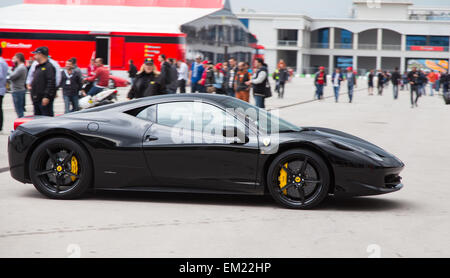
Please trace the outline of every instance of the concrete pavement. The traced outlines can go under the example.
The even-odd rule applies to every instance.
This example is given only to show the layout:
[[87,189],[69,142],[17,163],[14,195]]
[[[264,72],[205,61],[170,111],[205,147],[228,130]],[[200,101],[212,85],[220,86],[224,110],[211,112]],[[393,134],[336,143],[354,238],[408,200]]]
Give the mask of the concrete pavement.
[[[383,96],[368,96],[366,91],[356,93],[354,104],[348,104],[345,95],[337,105],[333,99],[308,103],[278,110],[281,116],[300,126],[321,126],[338,129],[366,139],[393,153],[405,162],[406,167],[403,173],[405,187],[401,191],[388,195],[349,199],[328,198],[317,210],[296,211],[280,208],[269,197],[196,195],[186,194],[99,192],[84,199],[72,201],[49,200],[42,196],[30,185],[23,185],[13,180],[7,172],[0,175],[0,257],[65,257],[70,256],[93,257],[366,257],[371,256],[392,257],[450,257],[449,220],[450,204],[447,199],[450,194],[449,170],[450,154],[448,143],[450,132],[446,119],[450,119],[450,106],[445,106],[441,97],[421,97],[418,108],[410,109],[408,91],[401,92],[399,100],[394,101],[389,87]],[[269,109],[313,98],[313,90],[309,79],[295,79],[294,83],[287,85],[286,100],[273,98],[268,101]],[[6,111],[6,118],[13,119],[13,111]],[[2,150],[0,160],[5,165],[3,160],[6,154]],[[326,95],[331,96],[331,88],[327,88]],[[1,135],[3,149],[6,136]]]

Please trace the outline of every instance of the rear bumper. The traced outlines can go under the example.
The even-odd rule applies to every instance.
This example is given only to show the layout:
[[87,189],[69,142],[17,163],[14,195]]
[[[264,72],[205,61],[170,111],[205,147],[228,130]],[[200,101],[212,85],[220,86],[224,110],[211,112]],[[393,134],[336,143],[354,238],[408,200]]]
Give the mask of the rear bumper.
[[28,168],[26,162],[28,157],[29,151],[36,139],[37,138],[19,129],[11,134],[8,139],[8,157],[10,168],[10,172],[12,177],[17,180],[24,183],[30,183],[28,175]]

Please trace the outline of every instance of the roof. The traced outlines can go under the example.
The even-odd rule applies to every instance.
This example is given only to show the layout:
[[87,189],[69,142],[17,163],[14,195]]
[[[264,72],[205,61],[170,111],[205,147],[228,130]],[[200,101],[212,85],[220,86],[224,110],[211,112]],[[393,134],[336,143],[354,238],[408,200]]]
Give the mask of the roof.
[[180,26],[184,24],[200,18],[220,10],[222,8],[198,8],[176,7],[147,7],[125,6],[78,5],[20,4],[0,8],[0,29],[24,29],[70,31],[114,32],[153,33],[176,34],[181,33]]

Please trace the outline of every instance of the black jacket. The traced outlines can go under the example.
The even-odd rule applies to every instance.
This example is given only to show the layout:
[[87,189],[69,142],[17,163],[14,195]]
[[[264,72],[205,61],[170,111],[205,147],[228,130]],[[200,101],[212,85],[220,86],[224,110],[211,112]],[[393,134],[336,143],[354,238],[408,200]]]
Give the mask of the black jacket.
[[253,84],[253,91],[254,95],[262,96],[267,97],[268,79],[268,70],[266,66],[262,66],[262,67],[258,69],[255,75],[255,78],[256,80],[261,72],[265,72],[266,73],[266,77],[264,81],[261,83],[257,84]]
[[391,80],[393,85],[398,85],[401,78],[401,76],[399,72],[395,71],[394,71],[391,76]]
[[162,94],[161,87],[159,83],[159,77],[152,72],[150,73],[143,72],[137,75],[132,87],[128,94],[128,99],[140,98],[149,96],[158,95]]
[[178,78],[178,73],[176,65],[170,65],[170,77],[171,81],[168,85],[167,83],[167,88],[173,91],[176,91],[178,87],[178,82],[177,84]]
[[44,63],[37,65],[34,74],[32,83],[31,96],[34,101],[40,101],[44,98],[47,98],[51,100],[55,98],[56,92],[56,74],[54,66],[48,61]]
[[169,86],[172,81],[171,72],[171,64],[166,61],[161,64],[161,72],[159,78],[159,83],[161,87],[161,90],[165,92],[167,87],[168,86]]
[[130,78],[135,78],[137,74],[138,71],[137,70],[136,66],[134,64],[130,64],[128,72]]
[[60,87],[62,88],[64,97],[65,96],[73,96],[78,95],[78,94],[82,87],[83,80],[80,71],[74,69],[73,71],[72,69],[72,74],[69,78],[66,74],[65,70],[62,70]]
[[415,72],[411,71],[408,74],[408,80],[409,82],[413,82],[412,86],[417,85],[421,85],[423,80],[421,77],[422,74],[418,71]]

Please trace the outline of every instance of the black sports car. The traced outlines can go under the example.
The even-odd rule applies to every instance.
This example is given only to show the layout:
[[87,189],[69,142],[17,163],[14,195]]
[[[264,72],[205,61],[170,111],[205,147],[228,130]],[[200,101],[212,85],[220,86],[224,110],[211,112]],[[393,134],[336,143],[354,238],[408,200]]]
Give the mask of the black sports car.
[[206,94],[188,94],[149,97],[122,103],[118,103],[69,114],[54,118],[41,118],[22,124],[9,137],[9,162],[12,177],[24,183],[33,183],[37,190],[50,198],[63,199],[78,198],[90,189],[101,190],[118,190],[250,194],[261,194],[270,193],[277,202],[285,207],[305,209],[315,207],[329,194],[355,196],[383,194],[396,191],[402,188],[400,173],[404,165],[399,159],[367,141],[342,132],[325,128],[307,127],[300,128],[245,102],[230,97]]

